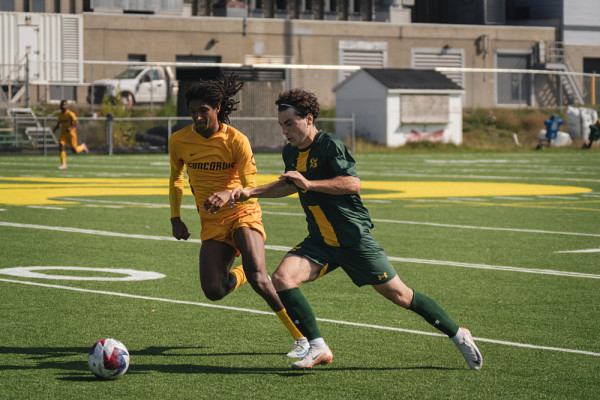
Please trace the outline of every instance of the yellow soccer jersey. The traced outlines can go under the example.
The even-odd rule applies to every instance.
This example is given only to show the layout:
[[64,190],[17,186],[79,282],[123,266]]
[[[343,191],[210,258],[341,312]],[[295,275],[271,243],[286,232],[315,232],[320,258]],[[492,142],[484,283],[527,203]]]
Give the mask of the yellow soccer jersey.
[[169,192],[171,211],[171,217],[180,217],[180,208],[184,183],[184,165],[187,170],[190,184],[201,218],[218,219],[238,213],[243,204],[256,203],[256,199],[251,199],[243,203],[239,203],[233,210],[224,205],[216,214],[210,215],[204,209],[204,202],[212,193],[242,187],[247,188],[256,186],[256,176],[257,170],[250,144],[246,136],[231,126],[221,123],[220,130],[208,138],[204,137],[196,132],[193,124],[174,133],[169,140],[169,145],[171,172],[169,187]]
[[68,133],[68,128],[72,127],[77,119],[75,113],[70,110],[66,110],[63,114],[63,112],[59,112],[57,115],[58,120],[60,128],[60,134],[64,134]]

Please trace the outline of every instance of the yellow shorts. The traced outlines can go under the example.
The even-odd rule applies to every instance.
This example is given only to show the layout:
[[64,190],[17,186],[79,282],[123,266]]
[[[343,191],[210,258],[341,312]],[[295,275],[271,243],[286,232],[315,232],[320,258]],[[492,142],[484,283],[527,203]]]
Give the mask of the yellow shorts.
[[60,134],[59,141],[59,143],[64,145],[69,144],[73,150],[74,152],[77,147],[78,147],[77,142],[77,134],[75,129]]
[[262,214],[260,207],[257,203],[245,205],[237,213],[227,216],[221,219],[201,218],[201,241],[214,240],[226,243],[232,246],[236,251],[236,257],[240,254],[235,244],[233,236],[235,231],[239,228],[243,227],[247,227],[259,232],[262,236],[264,241],[266,241],[266,234],[261,220]]

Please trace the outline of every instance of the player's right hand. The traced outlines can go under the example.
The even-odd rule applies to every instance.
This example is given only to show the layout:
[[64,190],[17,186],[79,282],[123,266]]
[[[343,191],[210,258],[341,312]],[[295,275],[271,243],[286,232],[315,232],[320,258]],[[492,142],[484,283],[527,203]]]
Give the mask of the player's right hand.
[[246,189],[240,188],[236,188],[231,191],[230,199],[229,201],[229,205],[230,209],[235,207],[235,203],[236,201],[240,202],[248,200],[250,198],[249,191]]
[[182,240],[180,239],[186,240],[189,238],[190,234],[187,228],[187,227],[183,221],[181,221],[180,217],[171,218],[172,229],[172,232],[173,236],[178,240]]

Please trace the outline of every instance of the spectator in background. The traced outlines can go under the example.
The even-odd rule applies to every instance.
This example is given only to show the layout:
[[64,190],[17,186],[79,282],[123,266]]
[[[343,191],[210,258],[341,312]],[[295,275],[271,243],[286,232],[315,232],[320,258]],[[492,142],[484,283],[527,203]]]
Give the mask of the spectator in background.
[[588,143],[584,143],[583,147],[584,149],[588,149],[592,146],[593,142],[597,141],[600,137],[600,119],[598,120],[597,120],[595,124],[590,125],[590,132],[588,138]]

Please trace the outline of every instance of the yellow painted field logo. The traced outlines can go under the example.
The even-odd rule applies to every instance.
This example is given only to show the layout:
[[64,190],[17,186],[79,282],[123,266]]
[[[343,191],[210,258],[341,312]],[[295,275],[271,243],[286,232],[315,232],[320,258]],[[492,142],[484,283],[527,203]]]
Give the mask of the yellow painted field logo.
[[[138,196],[153,195],[164,196],[168,204],[168,177],[164,179],[115,179],[93,178],[5,177],[0,179],[0,204],[13,205],[45,205],[78,204],[73,198],[81,197],[122,196]],[[455,197],[525,196],[540,195],[557,195],[578,194],[593,191],[588,188],[569,186],[523,184],[513,183],[471,182],[428,182],[372,181],[362,180],[361,185],[361,197],[368,199],[436,198]],[[278,175],[258,175],[258,185],[271,182],[277,179]],[[190,191],[187,187],[185,193],[190,196]]]

